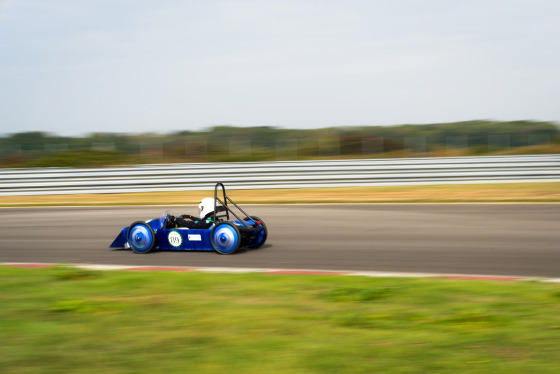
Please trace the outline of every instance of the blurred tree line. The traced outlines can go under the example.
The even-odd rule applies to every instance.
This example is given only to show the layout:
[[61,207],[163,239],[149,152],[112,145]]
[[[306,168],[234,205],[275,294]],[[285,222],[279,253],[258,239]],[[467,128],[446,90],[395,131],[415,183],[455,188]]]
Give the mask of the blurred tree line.
[[496,154],[560,153],[560,128],[553,122],[519,121],[502,122],[477,120],[465,122],[416,125],[349,127],[298,130],[267,127],[252,127],[248,128],[220,126],[201,131],[184,131],[168,134],[147,133],[138,135],[111,133],[94,133],[84,137],[66,137],[40,132],[16,133],[0,138],[0,167],[7,167],[100,167],[109,165],[151,163],[295,160],[337,158],[356,158],[454,156]]

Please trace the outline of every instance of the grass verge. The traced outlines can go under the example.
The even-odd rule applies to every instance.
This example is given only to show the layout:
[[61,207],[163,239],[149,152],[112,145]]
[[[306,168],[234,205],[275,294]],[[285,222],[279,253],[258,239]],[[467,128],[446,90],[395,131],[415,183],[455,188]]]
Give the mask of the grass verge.
[[[489,203],[493,202],[512,203],[551,203],[560,202],[560,182],[544,182],[540,183],[506,183],[484,184],[433,185],[415,186],[358,187],[291,189],[235,190],[228,190],[228,194],[239,204],[286,204],[295,203],[299,204],[320,203]],[[113,194],[65,195],[39,196],[0,196],[0,207],[61,206],[100,206],[197,205],[203,197],[211,195],[214,191],[176,191],[174,192],[160,192]]]
[[424,373],[428,372],[511,373],[557,373],[560,369],[560,313],[560,285],[551,283],[476,281],[416,278],[378,278],[308,275],[226,274],[157,272],[87,271],[64,267],[40,269],[21,269],[0,267],[0,340],[4,343],[0,363],[1,373],[186,373],[287,373]]

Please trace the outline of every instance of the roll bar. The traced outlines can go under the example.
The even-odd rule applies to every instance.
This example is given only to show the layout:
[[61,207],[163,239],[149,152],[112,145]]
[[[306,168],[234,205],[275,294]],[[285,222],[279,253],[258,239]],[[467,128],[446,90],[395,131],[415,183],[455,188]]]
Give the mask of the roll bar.
[[[230,219],[230,213],[242,224],[246,227],[250,227],[243,221],[246,219],[242,219],[233,211],[228,208],[228,202],[232,204],[236,208],[245,215],[245,218],[250,219],[249,215],[233,201],[227,196],[224,184],[220,182],[215,184],[214,198],[215,196],[214,203],[214,208],[213,221],[216,222],[216,217],[218,202],[225,208],[227,221]],[[218,197],[218,190],[221,186],[223,200]]]

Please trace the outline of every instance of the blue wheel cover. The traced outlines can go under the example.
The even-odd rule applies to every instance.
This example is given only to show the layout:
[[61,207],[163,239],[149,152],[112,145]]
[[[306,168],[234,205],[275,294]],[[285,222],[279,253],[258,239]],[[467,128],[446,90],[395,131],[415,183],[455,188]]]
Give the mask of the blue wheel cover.
[[228,252],[232,251],[236,248],[239,241],[239,237],[235,229],[228,225],[224,224],[217,227],[213,234],[213,239],[214,243],[219,250],[223,252]]
[[[257,217],[251,217],[251,220],[247,221],[252,225],[256,225],[257,227],[256,235],[252,237],[249,244],[249,248],[259,248],[263,245],[267,238],[267,232],[264,223]],[[259,224],[256,223],[259,222]]]
[[149,249],[154,239],[152,234],[150,230],[146,226],[142,225],[135,225],[131,230],[129,234],[130,245],[136,250],[140,252],[145,251]]
[[[254,246],[255,246],[259,244],[263,241],[265,236],[265,232],[264,229],[261,229],[258,235],[251,244]],[[263,225],[259,226],[262,227],[262,226]]]

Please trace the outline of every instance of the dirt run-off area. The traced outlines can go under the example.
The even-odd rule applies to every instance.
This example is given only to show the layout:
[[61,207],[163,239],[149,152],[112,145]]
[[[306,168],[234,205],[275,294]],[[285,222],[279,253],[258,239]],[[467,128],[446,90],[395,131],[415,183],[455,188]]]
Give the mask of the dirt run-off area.
[[[400,186],[350,187],[286,189],[262,189],[240,190],[227,189],[227,195],[239,204],[308,204],[349,203],[353,204],[368,203],[551,203],[560,202],[560,182],[541,182],[533,183],[456,184],[440,185]],[[0,196],[0,207],[61,206],[100,206],[197,205],[202,198],[213,196],[213,191],[210,185],[207,191],[170,191],[112,194],[88,194],[33,196]]]

